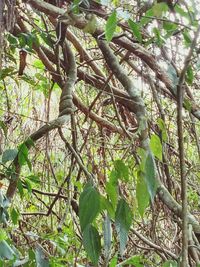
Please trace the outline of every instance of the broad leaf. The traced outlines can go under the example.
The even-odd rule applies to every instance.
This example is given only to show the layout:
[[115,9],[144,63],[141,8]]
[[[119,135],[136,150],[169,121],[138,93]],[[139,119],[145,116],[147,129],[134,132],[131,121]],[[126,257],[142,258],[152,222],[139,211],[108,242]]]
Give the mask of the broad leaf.
[[129,26],[133,33],[133,34],[139,42],[142,42],[142,35],[140,31],[140,27],[137,25],[140,25],[134,22],[130,19],[128,21]]
[[149,152],[146,159],[145,170],[145,176],[144,174],[146,184],[147,184],[148,191],[151,198],[151,200],[152,202],[156,193],[157,188],[156,173],[156,168],[154,160],[153,155]]
[[112,40],[114,33],[116,29],[117,23],[117,15],[116,11],[113,11],[111,15],[109,17],[106,23],[105,33],[106,39],[109,43]]
[[119,238],[120,246],[120,251],[121,255],[123,255],[125,248],[128,236],[128,232],[130,228],[132,221],[132,214],[131,210],[128,205],[124,199],[120,199],[118,203],[116,212],[115,217],[115,221],[117,233]]
[[2,163],[4,163],[4,164],[9,161],[13,161],[16,157],[18,153],[18,150],[16,149],[8,149],[4,151],[2,157]]
[[26,143],[25,145],[24,143],[20,145],[18,151],[19,151],[18,154],[18,161],[20,166],[22,166],[26,164],[27,164],[30,170],[31,170],[32,166],[31,163],[28,158],[28,153],[29,151],[26,145]]
[[158,136],[154,134],[154,135],[151,136],[150,143],[150,147],[152,152],[155,157],[157,157],[161,162],[162,160],[162,145],[160,141],[160,138]]
[[128,168],[122,160],[116,160],[115,162],[114,160],[114,165],[116,172],[117,178],[122,180],[127,181],[129,180],[129,170]]
[[168,7],[166,3],[159,3],[155,4],[152,8],[153,14],[155,17],[161,17],[164,12],[168,11]]
[[123,262],[122,266],[126,265],[124,266],[130,265],[136,267],[144,267],[144,264],[142,263],[143,261],[142,257],[139,255],[135,255],[125,261]]
[[79,203],[79,213],[80,225],[83,232],[86,227],[86,226],[93,222],[93,221],[96,217],[98,214],[100,210],[100,196],[97,190],[91,184],[87,184],[84,189],[80,196]]
[[5,240],[1,241],[0,242],[0,258],[7,259],[8,259],[10,260],[14,258],[15,254],[14,250],[11,247]]
[[145,181],[144,174],[143,172],[139,171],[137,177],[136,194],[137,201],[139,214],[143,217],[145,209],[146,209],[149,204],[149,197],[150,199],[149,193],[147,187],[147,185]]
[[110,267],[116,267],[117,263],[117,256],[115,256],[115,257],[111,259],[109,266]]
[[114,219],[115,213],[115,211],[111,203],[108,199],[103,196],[100,197],[101,205],[101,210],[106,210],[108,213],[111,219]]
[[98,262],[98,261],[100,254],[101,250],[101,246],[100,237],[96,228],[91,225],[88,225],[83,232],[83,244],[86,251],[88,255],[92,262],[96,265]]
[[48,267],[50,266],[49,261],[49,260],[43,250],[42,247],[38,246],[37,245],[35,252],[35,257],[37,265],[37,267]]
[[116,184],[115,183],[107,182],[106,185],[106,193],[107,193],[112,205],[113,209],[115,210],[116,208],[118,196],[118,189]]
[[19,217],[19,213],[16,209],[12,208],[11,213],[11,218],[14,225],[15,223],[15,226],[18,222]]
[[178,77],[175,69],[172,65],[173,64],[169,64],[168,66],[167,73],[173,85],[174,92],[176,95],[176,93],[177,87],[176,89],[179,79]]

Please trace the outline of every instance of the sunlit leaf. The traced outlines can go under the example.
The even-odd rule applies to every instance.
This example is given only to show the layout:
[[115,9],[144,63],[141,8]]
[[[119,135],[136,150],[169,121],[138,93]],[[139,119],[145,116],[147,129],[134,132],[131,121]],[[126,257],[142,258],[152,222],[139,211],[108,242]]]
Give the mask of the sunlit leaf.
[[150,147],[152,152],[155,157],[157,157],[161,162],[162,160],[162,145],[160,141],[160,138],[158,136],[154,134],[154,135],[151,136],[150,143]]
[[168,5],[165,3],[155,3],[157,4],[153,5],[152,10],[154,16],[157,17],[161,17],[164,12],[168,11]]
[[128,21],[129,26],[133,33],[133,34],[139,42],[142,42],[142,33],[141,35],[139,24],[134,22],[130,19]]
[[109,17],[106,23],[105,32],[106,39],[109,43],[112,40],[114,33],[116,29],[117,23],[117,15],[116,11],[113,11],[111,15]]
[[124,266],[130,265],[136,267],[144,267],[142,256],[138,255],[135,255],[130,258],[123,262],[122,266],[126,265]]

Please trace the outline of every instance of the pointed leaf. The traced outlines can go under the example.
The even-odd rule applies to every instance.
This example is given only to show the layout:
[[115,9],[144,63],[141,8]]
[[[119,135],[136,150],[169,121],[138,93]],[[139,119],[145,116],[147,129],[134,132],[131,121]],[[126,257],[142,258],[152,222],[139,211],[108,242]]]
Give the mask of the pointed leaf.
[[133,33],[133,34],[139,42],[142,42],[142,33],[141,35],[139,24],[136,23],[130,19],[128,21],[129,26]]
[[124,266],[130,265],[136,267],[144,267],[144,264],[142,263],[143,261],[142,257],[139,255],[135,255],[133,256],[125,261],[126,262],[123,262],[122,266],[126,265]]
[[116,209],[118,194],[118,192],[117,185],[110,182],[107,182],[106,185],[106,191],[108,195],[111,202],[112,206],[114,210]]
[[122,180],[127,181],[129,180],[129,170],[128,168],[122,160],[117,160],[114,162],[114,166],[116,171],[117,178]]
[[145,170],[145,176],[144,174],[146,184],[147,184],[148,191],[151,198],[151,200],[152,202],[156,193],[157,188],[156,173],[156,169],[154,160],[153,155],[149,152],[146,159]]
[[164,12],[168,11],[168,7],[166,3],[157,3],[152,7],[153,15],[156,17],[161,17],[163,13]]
[[151,150],[155,157],[157,157],[161,162],[162,160],[162,145],[160,139],[157,135],[155,135],[155,134],[151,136],[150,142],[150,146]]
[[87,184],[84,189],[80,196],[79,203],[79,215],[80,223],[82,231],[84,231],[85,227],[89,224],[93,222],[93,221],[96,217],[100,211],[100,196],[97,190],[91,184]]
[[11,218],[14,225],[15,223],[15,226],[18,222],[19,217],[19,213],[16,209],[12,208],[11,213]]
[[124,199],[120,199],[120,200],[118,203],[116,212],[115,217],[115,221],[117,233],[119,238],[120,246],[120,251],[121,255],[123,255],[125,248],[128,236],[128,232],[130,228],[132,221],[132,214],[131,210],[128,205]]
[[16,157],[18,153],[18,150],[16,149],[8,149],[4,151],[2,157],[2,161],[4,164],[9,161],[13,161]]
[[114,33],[116,29],[117,23],[117,15],[116,11],[113,11],[111,15],[109,17],[106,23],[105,33],[106,39],[109,43],[112,40]]
[[96,228],[91,225],[89,225],[84,229],[83,234],[83,244],[86,251],[89,257],[94,264],[97,264],[100,254],[101,250],[101,246],[100,237]]
[[35,257],[37,265],[37,267],[48,267],[50,266],[49,261],[49,260],[44,252],[42,247],[38,246],[37,247],[35,251]]
[[10,260],[14,258],[15,254],[14,250],[11,247],[5,240],[1,241],[0,242],[0,258],[7,259],[8,259]]
[[136,189],[136,197],[138,205],[138,210],[141,217],[143,217],[145,209],[146,209],[149,204],[149,198],[150,198],[146,183],[144,177],[144,173],[140,171],[141,172],[138,172],[137,182]]

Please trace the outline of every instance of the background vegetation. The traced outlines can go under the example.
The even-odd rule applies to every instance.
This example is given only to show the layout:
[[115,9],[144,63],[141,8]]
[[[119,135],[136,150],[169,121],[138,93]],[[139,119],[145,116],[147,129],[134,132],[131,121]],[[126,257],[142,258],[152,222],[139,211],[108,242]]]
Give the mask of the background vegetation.
[[152,266],[174,267],[181,266],[200,266],[200,216],[199,212],[200,198],[200,147],[199,140],[200,128],[199,71],[200,67],[199,14],[200,4],[198,0],[163,1],[73,0],[51,0],[47,1],[31,0],[1,0],[0,5],[0,98],[1,102],[0,111],[0,266],[133,266],[137,267]]

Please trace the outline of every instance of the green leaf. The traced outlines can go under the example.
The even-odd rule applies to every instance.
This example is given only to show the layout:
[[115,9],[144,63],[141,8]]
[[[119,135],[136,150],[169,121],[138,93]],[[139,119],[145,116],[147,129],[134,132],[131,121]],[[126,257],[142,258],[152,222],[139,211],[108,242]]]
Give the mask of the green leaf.
[[27,164],[30,170],[32,169],[32,167],[31,163],[28,158],[28,153],[29,151],[26,145],[26,143],[25,145],[24,143],[20,145],[18,149],[18,161],[20,166],[22,166],[26,164]]
[[162,46],[163,44],[164,42],[165,44],[165,40],[164,39],[161,35],[159,30],[158,29],[154,27],[153,30],[153,31],[155,35],[156,43],[158,46]]
[[152,152],[155,157],[157,157],[161,162],[162,160],[162,145],[160,141],[160,138],[158,136],[154,134],[154,135],[151,136],[150,143],[150,147]]
[[190,14],[187,12],[183,10],[185,9],[181,9],[183,8],[178,4],[176,4],[174,9],[176,10],[174,11],[181,15],[181,17],[184,17],[188,19],[189,21],[190,19]]
[[170,261],[165,262],[162,267],[178,267],[178,265],[176,261],[168,260]]
[[169,76],[169,77],[172,82],[175,88],[177,86],[179,79],[177,75],[177,73],[175,69],[172,64],[169,64],[168,67],[167,72]]
[[117,256],[115,256],[115,257],[111,259],[109,266],[110,267],[116,267],[117,263]]
[[130,19],[128,21],[129,26],[133,33],[133,34],[139,42],[142,42],[142,33],[141,35],[139,24],[136,23]]
[[86,228],[86,226],[93,222],[93,221],[96,217],[98,214],[100,210],[100,196],[98,192],[91,184],[87,184],[84,189],[80,196],[79,203],[79,215],[80,223],[82,231]]
[[117,185],[109,181],[109,182],[106,183],[106,192],[108,195],[112,205],[113,209],[115,210],[117,205],[118,191]]
[[102,210],[106,210],[111,218],[112,219],[114,219],[115,213],[115,211],[111,203],[108,199],[103,196],[100,197],[101,205]]
[[7,135],[8,131],[7,126],[4,121],[0,120],[0,127],[3,131],[6,138],[7,138]]
[[24,182],[29,193],[32,193],[32,187],[31,183],[29,179],[26,179]]
[[29,175],[27,178],[27,179],[36,184],[40,184],[40,178],[36,175]]
[[157,188],[156,173],[156,168],[154,160],[153,155],[149,152],[146,159],[145,170],[145,176],[144,174],[146,184],[147,184],[148,191],[151,198],[151,200],[152,202],[156,193]]
[[158,126],[162,133],[162,141],[166,142],[168,138],[167,135],[166,127],[165,126],[165,122],[160,118],[158,118],[157,123]]
[[23,187],[21,180],[18,180],[17,183],[17,187],[21,198],[25,197],[24,196],[24,192]]
[[184,100],[184,104],[183,104],[186,110],[188,110],[190,113],[192,109],[192,105],[191,100],[190,100],[186,98]]
[[18,153],[18,150],[16,149],[8,149],[4,151],[2,157],[2,163],[4,163],[4,164],[9,161],[13,161],[16,157]]
[[190,47],[192,42],[192,39],[187,30],[184,30],[182,33],[184,38],[185,44],[186,47]]
[[49,267],[49,265],[50,267],[49,260],[43,250],[42,247],[38,246],[37,247],[35,251],[35,260],[36,258],[37,267]]
[[163,13],[168,11],[168,5],[165,3],[159,3],[155,4],[152,8],[153,16],[157,17],[161,17]]
[[144,264],[142,263],[143,261],[142,257],[139,255],[135,255],[125,261],[123,262],[122,266],[124,265],[128,266],[126,265],[133,265],[135,267],[144,267]]
[[19,213],[16,209],[12,208],[11,211],[11,218],[14,225],[15,223],[15,226],[18,222],[19,217]]
[[145,181],[144,174],[143,172],[139,171],[137,177],[136,193],[136,197],[138,205],[138,210],[141,217],[143,217],[145,209],[146,209],[149,204],[149,193],[147,187],[147,185]]
[[186,82],[190,85],[192,85],[194,78],[193,70],[192,69],[191,65],[187,68],[186,77]]
[[126,245],[126,244],[128,236],[128,232],[132,223],[132,214],[131,210],[128,205],[124,199],[120,199],[118,203],[116,212],[115,217],[115,221],[117,233],[119,238],[120,246],[120,252],[122,256]]
[[5,68],[0,71],[0,80],[3,80],[5,77],[10,76],[10,78],[14,70],[14,68],[12,67],[7,67],[9,68]]
[[117,15],[116,11],[113,11],[111,15],[109,17],[106,23],[105,32],[106,39],[109,43],[112,40],[114,33],[116,29],[117,23]]
[[0,242],[7,239],[7,235],[5,230],[1,229],[0,230]]
[[84,32],[92,34],[96,31],[97,25],[97,21],[96,16],[93,15],[91,19],[90,19],[86,25],[83,30]]
[[86,251],[89,257],[93,263],[93,264],[97,265],[101,250],[101,244],[100,237],[96,228],[91,225],[87,225],[83,232],[83,244]]
[[129,170],[127,166],[126,166],[122,160],[116,160],[115,162],[114,160],[114,165],[116,172],[116,174],[117,178],[123,180],[127,182],[129,179]]
[[14,258],[15,254],[14,250],[11,247],[5,240],[4,240],[0,242],[0,258],[7,259],[8,259],[10,260]]

